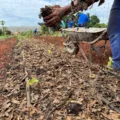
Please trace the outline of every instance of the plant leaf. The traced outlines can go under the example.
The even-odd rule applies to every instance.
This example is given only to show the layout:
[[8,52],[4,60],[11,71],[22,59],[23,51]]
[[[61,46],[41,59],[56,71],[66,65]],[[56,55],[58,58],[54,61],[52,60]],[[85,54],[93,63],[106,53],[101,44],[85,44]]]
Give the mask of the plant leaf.
[[109,62],[108,60],[107,68],[110,70],[112,70],[112,67],[111,67],[114,61],[113,61],[111,57],[109,57]]
[[33,86],[32,85],[39,82],[39,80],[35,78],[31,78],[33,79],[29,80],[29,85]]
[[48,50],[48,54],[52,54],[52,51],[50,50]]

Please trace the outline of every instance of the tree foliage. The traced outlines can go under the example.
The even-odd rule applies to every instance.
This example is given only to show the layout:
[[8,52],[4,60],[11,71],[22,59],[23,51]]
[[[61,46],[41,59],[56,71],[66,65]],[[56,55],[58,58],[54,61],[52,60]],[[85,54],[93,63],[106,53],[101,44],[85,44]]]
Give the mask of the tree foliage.
[[3,27],[5,23],[6,22],[2,20],[1,23],[1,24]]
[[96,24],[92,27],[99,28],[106,28],[108,26],[104,23],[98,23]]
[[3,32],[0,28],[0,36],[1,34],[2,36]]
[[45,34],[49,32],[49,30],[47,26],[46,25],[42,25],[41,28],[42,35],[43,34]]
[[99,19],[96,15],[92,15],[91,17],[90,15],[90,21],[88,25],[88,27],[93,27],[97,24],[101,22],[100,21]]
[[7,34],[5,32],[5,26],[4,28],[5,21],[1,20],[3,21],[0,21],[0,22],[2,26],[2,30],[3,34]]

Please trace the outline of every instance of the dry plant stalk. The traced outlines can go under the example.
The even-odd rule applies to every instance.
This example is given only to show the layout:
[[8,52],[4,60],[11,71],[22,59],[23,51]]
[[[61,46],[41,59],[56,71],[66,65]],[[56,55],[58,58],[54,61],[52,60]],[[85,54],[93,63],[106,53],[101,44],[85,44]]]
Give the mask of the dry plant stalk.
[[[26,80],[26,87],[27,99],[27,107],[30,107],[31,106],[30,93],[30,88],[29,81],[28,77],[26,77],[25,82]],[[23,52],[22,52],[24,64],[25,64],[26,64],[24,52],[24,49]],[[27,70],[26,65],[25,66],[25,76],[28,76],[28,74]]]
[[85,54],[85,53],[80,45],[80,52],[81,52],[83,57],[84,57],[86,63],[90,62],[89,61],[86,55]]

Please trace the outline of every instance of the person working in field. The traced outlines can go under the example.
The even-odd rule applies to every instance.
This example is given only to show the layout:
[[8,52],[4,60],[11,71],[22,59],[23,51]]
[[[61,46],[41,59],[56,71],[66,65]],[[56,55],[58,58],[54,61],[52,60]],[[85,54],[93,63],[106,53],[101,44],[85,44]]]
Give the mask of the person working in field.
[[70,28],[74,27],[74,22],[72,18],[71,17],[68,21],[68,28]]
[[87,25],[89,21],[89,15],[88,14],[80,13],[78,15],[78,27],[87,27]]
[[[114,62],[113,62],[111,66],[114,70],[119,70],[120,72],[120,21],[119,23],[120,19],[120,0],[114,0],[114,1],[110,14],[108,26],[108,34],[110,41],[112,53],[112,58]],[[44,20],[47,26],[54,26],[59,22],[60,22],[62,17],[69,14],[71,11],[71,4],[64,7],[58,8],[57,8],[53,10],[52,14],[51,14],[44,18]],[[74,0],[73,2],[74,4],[75,9],[76,7],[76,11],[83,10],[88,10],[86,9],[94,3],[99,1],[99,5],[101,5],[106,0],[84,0],[81,2],[78,0]],[[101,12],[103,12],[102,9]],[[82,7],[79,6],[81,5]]]
[[37,34],[37,27],[34,31],[34,36],[38,35]]

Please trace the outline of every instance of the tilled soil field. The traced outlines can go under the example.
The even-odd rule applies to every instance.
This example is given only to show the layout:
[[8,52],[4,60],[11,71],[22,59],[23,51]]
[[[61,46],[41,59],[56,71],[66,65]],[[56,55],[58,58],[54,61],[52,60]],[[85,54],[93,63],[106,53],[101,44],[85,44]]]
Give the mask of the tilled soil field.
[[3,75],[5,71],[5,63],[9,61],[11,56],[11,54],[10,56],[12,49],[13,51],[13,48],[17,42],[17,38],[9,38],[5,40],[0,40],[0,78],[1,80],[4,76]]
[[[97,64],[92,64],[92,72],[97,76],[91,77],[90,76],[89,68],[86,62],[79,56],[72,56],[65,51],[62,47],[45,42],[45,39],[32,39],[28,40],[25,40],[18,43],[14,49],[13,56],[10,63],[7,66],[7,74],[6,72],[7,79],[0,83],[0,91],[1,95],[4,99],[0,105],[0,120],[119,120],[120,117],[119,112],[120,107],[119,103],[120,97],[120,84],[118,79],[113,76],[111,76],[102,70],[101,66]],[[32,77],[40,81],[30,85],[30,91],[28,88],[26,91],[26,81],[32,79]],[[31,96],[30,101],[32,106],[27,106],[29,99],[25,98],[27,93]]]

